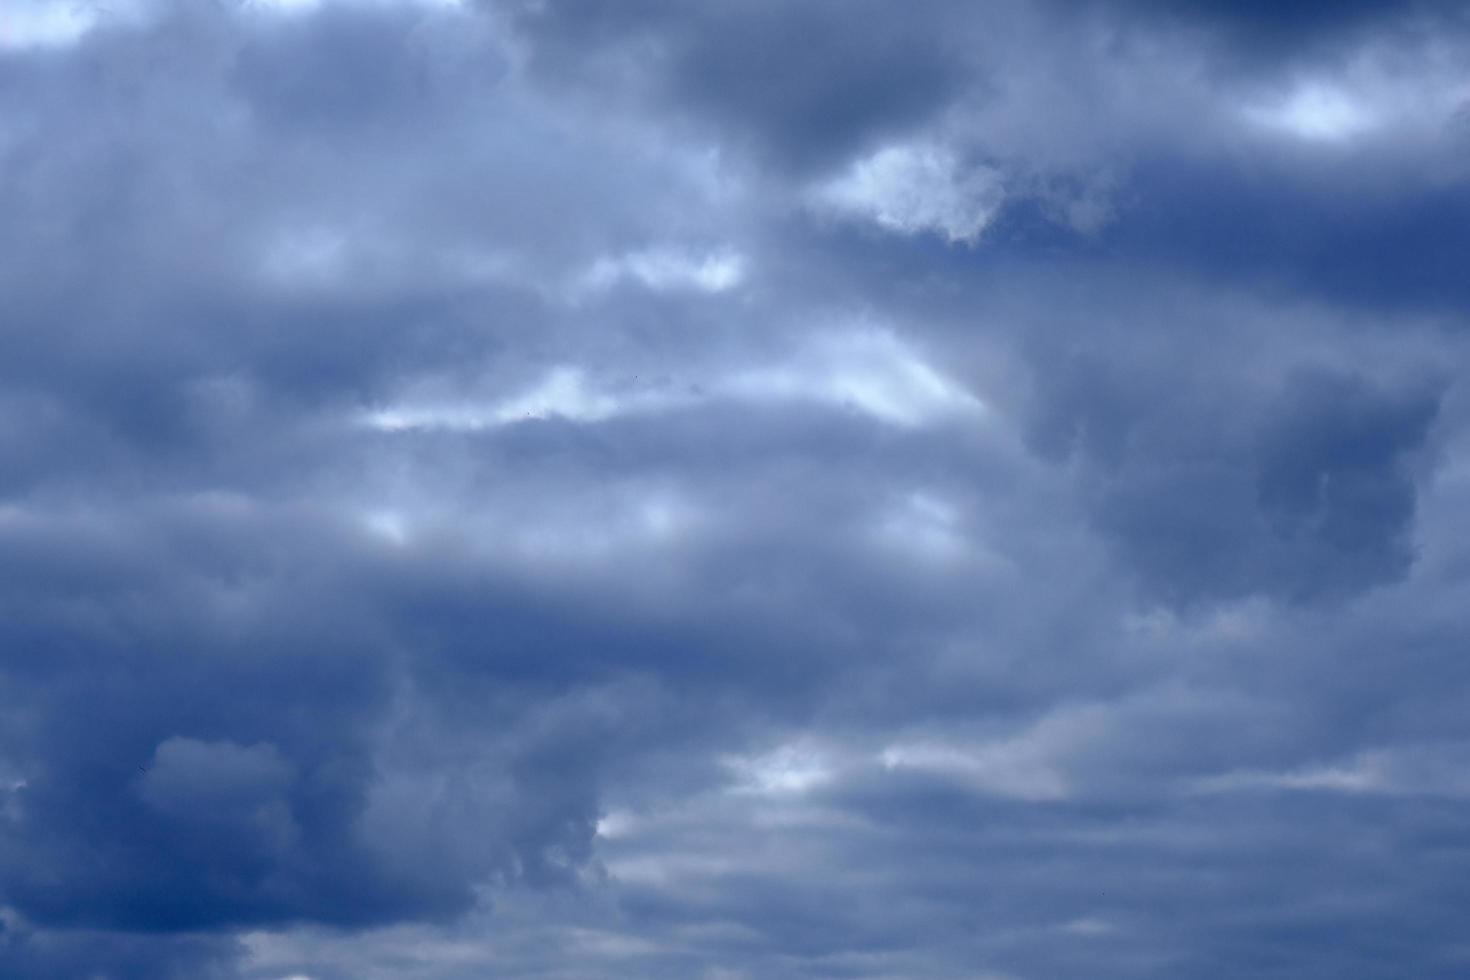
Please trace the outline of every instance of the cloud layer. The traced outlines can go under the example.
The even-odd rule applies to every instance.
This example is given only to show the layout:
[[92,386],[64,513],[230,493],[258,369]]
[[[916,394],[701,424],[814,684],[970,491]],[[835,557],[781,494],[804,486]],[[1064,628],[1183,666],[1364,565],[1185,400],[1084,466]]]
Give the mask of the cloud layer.
[[1466,553],[1470,23],[1457,3],[1264,4],[581,0],[135,0],[103,6],[12,0],[0,20],[0,975],[40,978],[901,977],[1462,977],[1467,874]]

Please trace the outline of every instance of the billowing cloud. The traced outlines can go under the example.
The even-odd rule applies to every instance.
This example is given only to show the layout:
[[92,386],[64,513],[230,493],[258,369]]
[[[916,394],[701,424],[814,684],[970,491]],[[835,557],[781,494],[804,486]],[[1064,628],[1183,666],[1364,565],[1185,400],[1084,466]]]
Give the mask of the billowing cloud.
[[896,977],[1456,977],[1464,974],[1466,533],[1470,27],[1459,4],[1087,2],[324,0],[70,4],[17,0],[0,13],[0,850],[0,975],[43,978]]
[[869,219],[885,230],[910,235],[926,232],[938,233],[951,242],[974,242],[993,218],[1003,196],[998,176],[983,166],[966,169],[949,152],[931,147],[890,146],[856,162],[848,172],[818,189],[817,203],[842,214]]

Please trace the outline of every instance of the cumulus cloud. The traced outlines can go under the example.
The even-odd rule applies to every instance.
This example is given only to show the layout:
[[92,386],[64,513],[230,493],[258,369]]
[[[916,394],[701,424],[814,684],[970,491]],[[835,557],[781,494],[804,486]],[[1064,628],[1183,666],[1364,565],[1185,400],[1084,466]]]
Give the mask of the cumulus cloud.
[[910,235],[926,232],[938,233],[949,241],[974,243],[993,219],[1003,197],[999,175],[983,165],[964,166],[948,151],[930,146],[890,146],[854,163],[848,172],[818,188],[817,202],[836,211],[871,220],[887,231]]

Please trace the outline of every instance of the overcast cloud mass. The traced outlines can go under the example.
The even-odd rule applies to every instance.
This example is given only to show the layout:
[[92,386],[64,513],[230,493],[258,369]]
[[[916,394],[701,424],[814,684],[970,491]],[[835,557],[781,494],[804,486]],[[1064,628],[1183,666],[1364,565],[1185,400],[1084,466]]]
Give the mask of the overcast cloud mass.
[[1470,10],[1459,2],[1180,2],[1153,0],[0,0],[0,976],[41,980],[461,980],[490,977],[1438,980],[1470,976],[1470,272]]

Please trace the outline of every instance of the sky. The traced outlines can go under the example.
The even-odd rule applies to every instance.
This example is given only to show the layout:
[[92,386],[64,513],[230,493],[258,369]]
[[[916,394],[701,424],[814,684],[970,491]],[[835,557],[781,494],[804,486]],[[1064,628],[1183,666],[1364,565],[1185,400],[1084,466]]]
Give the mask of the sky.
[[1461,3],[1102,0],[0,0],[0,976],[44,980],[466,980],[470,978],[1435,980],[1470,976],[1470,373],[1470,13]]

